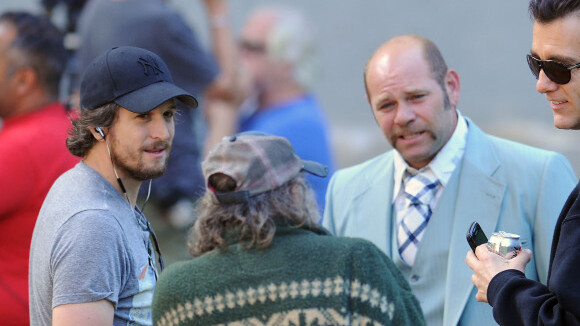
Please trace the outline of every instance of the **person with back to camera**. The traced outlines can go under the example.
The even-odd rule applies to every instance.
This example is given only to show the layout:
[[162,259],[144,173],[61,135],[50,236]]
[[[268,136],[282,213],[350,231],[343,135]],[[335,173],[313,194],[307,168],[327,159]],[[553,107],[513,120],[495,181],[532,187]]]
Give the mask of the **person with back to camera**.
[[[527,267],[533,254],[529,249],[525,249],[514,258],[507,260],[488,251],[485,244],[478,246],[475,253],[469,251],[465,259],[468,265],[474,272],[472,279],[478,290],[476,297],[478,301],[487,302],[492,306],[495,320],[501,325],[580,325],[580,283],[579,279],[580,257],[580,182],[569,195],[559,215],[553,236],[547,282],[540,283],[531,278]],[[555,128],[580,130],[580,73],[577,69],[580,65],[580,2],[575,0],[530,0],[529,9],[534,20],[532,48],[527,58],[530,68],[537,79],[536,90],[545,95],[552,109]]]
[[254,132],[225,137],[208,155],[201,167],[208,186],[198,208],[199,218],[194,225],[189,244],[194,259],[173,264],[161,274],[154,297],[153,316],[155,325],[356,325],[425,325],[421,310],[407,283],[392,262],[377,248],[367,240],[338,238],[332,236],[317,224],[319,214],[313,191],[306,182],[301,170],[317,176],[327,176],[327,167],[312,161],[303,161],[295,153],[289,141],[282,137]]
[[[84,159],[73,168],[61,175],[53,185],[42,206],[33,234],[30,255],[29,288],[31,325],[151,325],[151,303],[158,272],[163,266],[155,237],[149,223],[136,203],[141,182],[160,176],[165,172],[174,134],[174,120],[177,99],[190,107],[197,107],[196,98],[174,85],[168,67],[154,52],[135,47],[117,47],[109,50],[94,60],[85,71],[81,84],[81,116],[73,122],[73,129],[67,143],[70,152]],[[159,267],[156,263],[155,250],[159,256]]]
[[464,264],[466,244],[465,233],[475,219],[489,235],[495,230],[508,230],[519,235],[535,253],[532,263],[527,266],[527,273],[531,278],[545,282],[547,276],[551,238],[555,223],[554,217],[563,203],[564,198],[577,180],[569,163],[562,155],[488,135],[458,110],[460,82],[457,72],[448,68],[437,46],[431,41],[420,36],[407,35],[396,37],[380,46],[367,62],[364,74],[368,100],[377,123],[394,149],[355,166],[338,171],[330,181],[323,225],[336,235],[367,238],[389,255],[403,273],[421,304],[428,326],[478,325],[487,326],[495,324],[490,307],[478,303],[473,295],[476,290],[471,281],[471,270]]
[[30,243],[35,222],[44,199],[54,181],[58,176],[78,163],[79,159],[68,152],[65,145],[68,130],[71,126],[66,109],[58,100],[59,85],[67,57],[62,34],[47,18],[23,12],[5,12],[0,15],[0,324],[7,326],[20,325],[29,325],[28,298],[28,266]]

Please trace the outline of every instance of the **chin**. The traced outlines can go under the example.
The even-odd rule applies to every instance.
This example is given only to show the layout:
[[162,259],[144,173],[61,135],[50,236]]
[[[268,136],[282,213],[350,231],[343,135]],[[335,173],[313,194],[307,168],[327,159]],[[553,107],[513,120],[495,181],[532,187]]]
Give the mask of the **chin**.
[[163,166],[162,168],[154,169],[142,169],[138,171],[131,171],[132,177],[137,180],[141,181],[145,181],[151,179],[155,179],[160,177],[166,172],[167,166]]
[[567,130],[569,129],[576,130],[580,129],[580,121],[570,121],[566,119],[555,117],[554,118],[554,126],[559,129]]

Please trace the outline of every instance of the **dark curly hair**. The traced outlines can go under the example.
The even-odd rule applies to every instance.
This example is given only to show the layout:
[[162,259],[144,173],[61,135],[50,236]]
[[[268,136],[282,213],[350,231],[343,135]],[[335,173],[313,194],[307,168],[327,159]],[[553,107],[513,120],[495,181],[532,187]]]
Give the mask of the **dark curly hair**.
[[26,66],[31,67],[36,73],[40,82],[55,100],[59,94],[59,84],[68,59],[68,55],[64,46],[64,37],[62,32],[45,16],[38,16],[23,12],[7,12],[0,15],[0,23],[7,23],[13,26],[17,31],[17,35],[8,48],[7,53],[9,59],[14,67],[12,73],[18,68]]

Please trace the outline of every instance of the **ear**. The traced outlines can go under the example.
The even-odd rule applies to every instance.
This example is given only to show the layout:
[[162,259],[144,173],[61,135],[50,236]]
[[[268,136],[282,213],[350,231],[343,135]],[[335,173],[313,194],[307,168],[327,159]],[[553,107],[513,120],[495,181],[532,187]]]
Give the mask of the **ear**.
[[38,86],[38,78],[36,73],[33,68],[29,67],[24,67],[16,70],[12,78],[13,85],[15,86],[14,90],[15,92],[14,96],[26,96],[32,92],[32,90]]
[[[98,141],[103,141],[105,140],[103,136],[97,131],[96,132],[96,127],[92,127],[89,129],[94,138]],[[107,128],[105,128],[101,127],[106,136],[107,130],[108,132]]]
[[452,107],[455,108],[457,107],[459,101],[460,89],[460,79],[458,73],[452,69],[448,69],[445,78],[445,87]]

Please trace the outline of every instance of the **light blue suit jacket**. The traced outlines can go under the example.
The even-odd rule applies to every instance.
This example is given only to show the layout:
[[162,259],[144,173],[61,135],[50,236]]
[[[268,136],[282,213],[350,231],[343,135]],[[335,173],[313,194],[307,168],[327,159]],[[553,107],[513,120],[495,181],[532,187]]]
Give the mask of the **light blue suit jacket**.
[[428,325],[437,326],[467,325],[472,326],[487,326],[495,324],[490,305],[475,301],[476,289],[471,282],[472,272],[465,262],[466,253],[470,249],[466,241],[466,233],[471,221],[478,221],[487,235],[499,230],[520,234],[524,247],[531,248],[535,256],[526,268],[526,277],[546,283],[551,243],[556,220],[565,200],[577,181],[576,177],[568,161],[560,154],[535,148],[485,134],[471,120],[466,119],[469,127],[464,157],[453,173],[437,204],[419,247],[413,268],[403,262],[397,252],[396,223],[392,202],[393,194],[393,151],[388,152],[363,163],[336,172],[331,180],[327,191],[326,206],[322,225],[338,236],[359,237],[370,240],[387,254],[403,272],[420,302]]

